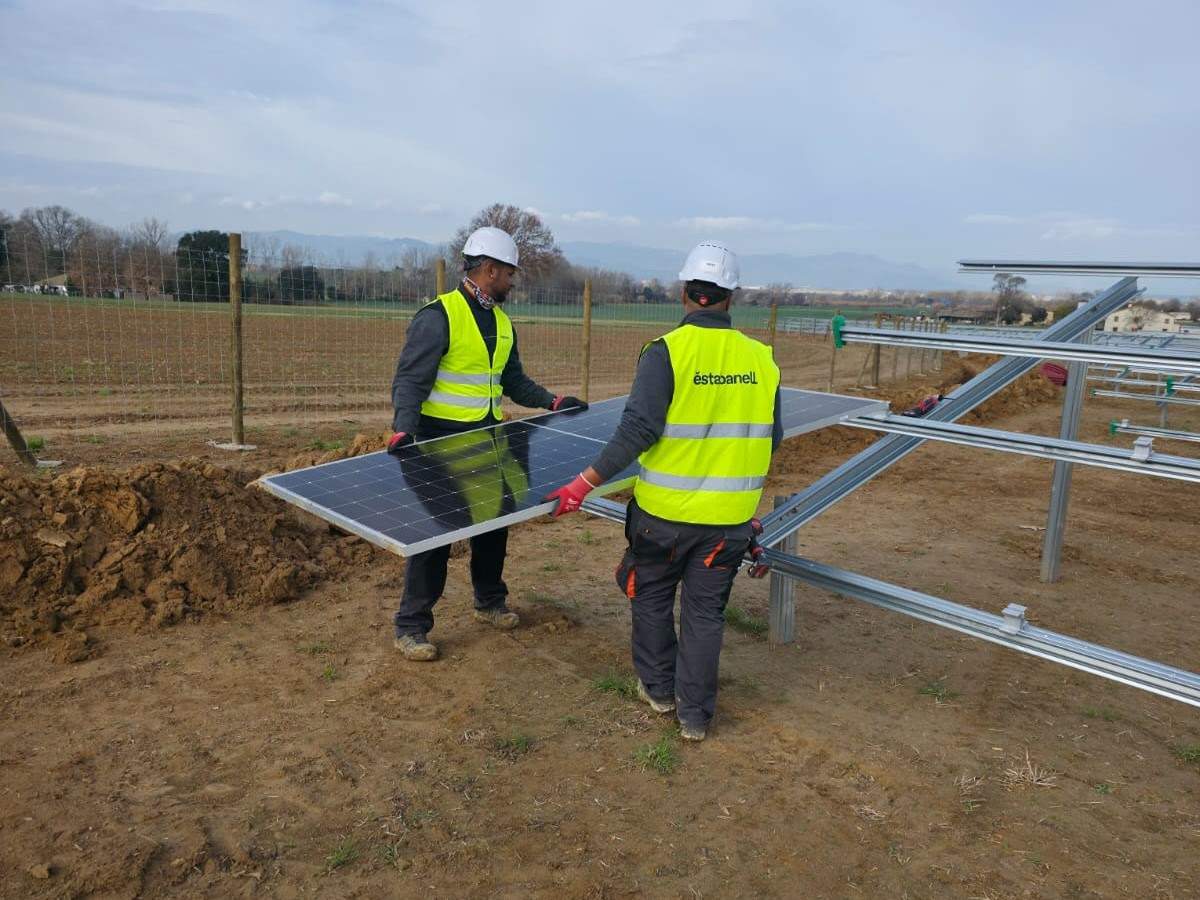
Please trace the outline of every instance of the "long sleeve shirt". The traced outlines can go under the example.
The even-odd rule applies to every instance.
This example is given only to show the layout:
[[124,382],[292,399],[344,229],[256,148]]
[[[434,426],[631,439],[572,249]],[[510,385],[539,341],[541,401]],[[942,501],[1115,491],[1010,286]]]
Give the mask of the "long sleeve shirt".
[[[665,428],[667,412],[673,397],[674,376],[669,353],[665,343],[660,339],[649,344],[639,359],[633,385],[616,432],[592,465],[598,474],[605,480],[612,478],[660,439]],[[732,328],[731,318],[727,312],[712,310],[698,310],[687,315],[681,323],[710,328]],[[772,436],[772,452],[777,449],[783,438],[780,397],[778,390],[775,397]]]
[[[409,325],[392,384],[393,431],[404,431],[420,438],[441,436],[492,424],[498,421],[491,412],[482,420],[464,423],[422,415],[419,409],[432,389],[441,359],[449,349],[450,335],[449,320],[441,303],[436,301],[419,310]],[[555,396],[527,375],[520,360],[515,329],[512,347],[500,379],[503,392],[520,406],[549,409]],[[491,359],[495,354],[497,330],[494,310],[481,307],[475,298],[460,285],[459,289],[467,301]]]

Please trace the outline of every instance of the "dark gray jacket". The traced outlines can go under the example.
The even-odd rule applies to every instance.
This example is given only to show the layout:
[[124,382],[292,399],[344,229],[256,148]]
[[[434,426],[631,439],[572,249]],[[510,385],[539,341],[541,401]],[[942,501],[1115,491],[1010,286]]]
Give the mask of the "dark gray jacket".
[[[649,344],[639,359],[633,384],[617,431],[592,465],[605,481],[616,475],[659,440],[665,427],[667,411],[673,397],[674,377],[668,349],[661,338]],[[698,310],[687,315],[681,323],[710,328],[732,328],[729,313],[713,310]],[[782,440],[780,393],[776,392],[771,450],[777,449]]]
[[[392,384],[393,432],[405,431],[421,440],[494,424],[498,421],[490,412],[482,421],[463,423],[422,415],[419,408],[431,391],[441,359],[449,349],[449,319],[440,301],[434,301],[418,311],[409,325]],[[521,406],[549,409],[555,396],[526,375],[521,364],[515,330],[512,348],[500,379],[504,394]],[[496,322],[494,310],[484,308],[460,285],[459,290],[467,300],[491,359],[496,347]]]

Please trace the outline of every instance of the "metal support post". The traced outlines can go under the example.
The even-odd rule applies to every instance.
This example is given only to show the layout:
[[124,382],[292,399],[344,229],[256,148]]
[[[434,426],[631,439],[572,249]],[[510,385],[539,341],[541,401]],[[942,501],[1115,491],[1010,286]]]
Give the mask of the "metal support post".
[[[769,581],[769,624],[768,639],[770,647],[793,643],[795,638],[795,581],[771,570]],[[785,537],[776,547],[780,552],[793,555],[797,552],[797,537],[794,533]],[[774,507],[778,508],[786,501],[786,497],[776,496],[774,500]]]
[[[877,345],[874,349],[872,376],[872,384],[878,388],[880,384],[880,378],[881,346]],[[875,327],[880,328],[882,324],[882,318],[881,314],[876,314],[875,321]]]
[[769,344],[774,351],[776,343],[778,312],[778,304],[772,303],[769,316],[768,325]]
[[233,395],[232,400],[232,443],[236,445],[244,445],[243,400],[243,355],[242,320],[241,234],[237,233],[229,233],[229,281],[231,316],[232,368]]
[[589,402],[592,319],[592,282],[590,278],[585,279],[583,293],[582,357],[581,388],[581,397],[584,402]]
[[[1061,552],[1069,503],[1073,463],[1057,460],[1054,464],[1050,501],[1041,562],[1041,580],[1046,583],[1056,583],[1060,577]],[[1074,361],[1069,364],[1060,431],[1060,439],[1075,441],[1078,434],[1079,422],[1085,396],[1088,365],[1087,361]],[[1088,343],[1091,334],[1090,330],[1079,338],[1079,343]]]

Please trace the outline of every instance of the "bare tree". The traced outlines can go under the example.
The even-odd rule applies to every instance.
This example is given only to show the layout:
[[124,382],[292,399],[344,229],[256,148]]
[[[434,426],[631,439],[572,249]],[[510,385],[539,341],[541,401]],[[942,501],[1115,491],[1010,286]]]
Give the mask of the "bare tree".
[[141,222],[131,225],[129,231],[132,242],[137,245],[158,251],[164,250],[170,233],[167,223],[154,217],[146,217]]
[[471,232],[482,226],[495,226],[509,233],[517,244],[522,272],[529,280],[536,281],[551,274],[565,264],[563,254],[556,244],[553,233],[536,213],[508,204],[495,203],[479,212],[471,221],[457,232],[448,249],[448,260],[454,268],[461,262],[463,246]]
[[20,217],[30,224],[40,240],[48,268],[61,272],[65,269],[67,255],[80,235],[88,225],[87,221],[70,210],[59,205],[25,209]]

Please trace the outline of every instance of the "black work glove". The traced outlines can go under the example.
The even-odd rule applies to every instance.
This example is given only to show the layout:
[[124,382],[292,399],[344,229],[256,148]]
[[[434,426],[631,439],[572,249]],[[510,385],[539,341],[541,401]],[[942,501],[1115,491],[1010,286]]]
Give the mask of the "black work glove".
[[553,411],[578,410],[587,410],[590,405],[586,402],[581,400],[573,396],[565,395],[560,395],[555,397],[550,408]]
[[411,434],[401,431],[394,434],[389,440],[386,448],[388,453],[395,454],[399,452],[400,448],[414,443],[414,438]]

